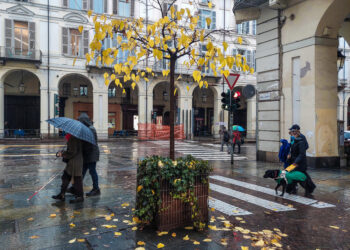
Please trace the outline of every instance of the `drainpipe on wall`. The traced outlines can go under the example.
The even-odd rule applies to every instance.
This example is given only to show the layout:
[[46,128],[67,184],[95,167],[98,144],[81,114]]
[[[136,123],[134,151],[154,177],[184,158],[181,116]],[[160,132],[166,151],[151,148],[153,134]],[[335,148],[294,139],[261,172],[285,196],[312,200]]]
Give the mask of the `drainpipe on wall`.
[[[148,121],[148,83],[146,80],[146,106],[145,104],[146,112],[146,117],[145,121],[146,125],[146,139],[148,136],[148,123],[147,125]],[[147,32],[148,20],[148,0],[146,0],[146,30]],[[148,67],[148,54],[147,52],[146,59],[146,67]]]
[[[283,136],[284,125],[282,129],[281,122],[281,117],[285,122],[285,112],[284,108],[285,108],[284,102],[285,100],[283,92],[283,81],[282,77],[283,69],[283,49],[281,37],[281,31],[283,24],[281,20],[281,16],[282,10],[279,9],[278,12],[278,39],[279,59],[279,93],[280,99],[279,97],[280,115],[280,124],[279,133],[281,139]],[[282,115],[283,113],[283,117]]]
[[[48,50],[48,55],[47,78],[47,84],[48,106],[48,119],[50,119],[50,23],[49,25],[50,19],[50,8],[49,1],[51,0],[47,0],[47,16],[48,28],[47,32]],[[48,137],[50,137],[50,126],[48,123]]]

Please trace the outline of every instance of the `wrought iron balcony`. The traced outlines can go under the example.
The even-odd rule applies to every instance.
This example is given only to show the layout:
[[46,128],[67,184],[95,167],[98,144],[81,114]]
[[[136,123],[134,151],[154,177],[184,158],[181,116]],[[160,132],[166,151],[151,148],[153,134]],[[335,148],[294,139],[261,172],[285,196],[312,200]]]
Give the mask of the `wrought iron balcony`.
[[41,64],[42,62],[42,54],[41,50],[32,50],[34,49],[27,50],[11,47],[12,48],[0,46],[0,63],[5,64],[6,64],[6,61],[17,61],[32,62],[36,64]]

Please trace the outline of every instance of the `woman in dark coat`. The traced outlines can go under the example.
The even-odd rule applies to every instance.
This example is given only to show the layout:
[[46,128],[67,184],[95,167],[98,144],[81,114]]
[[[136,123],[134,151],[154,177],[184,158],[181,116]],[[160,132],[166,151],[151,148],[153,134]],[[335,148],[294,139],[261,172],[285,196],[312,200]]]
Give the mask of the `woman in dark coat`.
[[62,180],[61,191],[58,195],[52,196],[53,199],[57,199],[63,201],[65,200],[65,194],[68,186],[72,178],[75,180],[73,185],[75,190],[75,199],[71,200],[70,199],[70,203],[76,203],[84,201],[83,189],[82,178],[83,160],[82,149],[82,144],[80,140],[73,136],[68,133],[66,137],[67,141],[67,150],[62,152],[58,152],[57,155],[59,157],[63,157],[63,161],[67,163],[62,176]]

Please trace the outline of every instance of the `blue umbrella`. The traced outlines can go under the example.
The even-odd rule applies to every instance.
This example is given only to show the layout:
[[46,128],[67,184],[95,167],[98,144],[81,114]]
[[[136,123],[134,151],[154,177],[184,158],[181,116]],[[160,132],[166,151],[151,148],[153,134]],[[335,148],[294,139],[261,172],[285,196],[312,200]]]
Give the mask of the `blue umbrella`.
[[95,138],[93,133],[89,128],[79,121],[64,117],[56,117],[58,118],[54,118],[47,120],[47,122],[57,128],[61,129],[66,132],[79,139],[90,143],[96,145],[96,143]]
[[238,131],[237,130],[241,132],[245,131],[246,130],[242,127],[238,125],[233,125],[232,128],[234,131]]

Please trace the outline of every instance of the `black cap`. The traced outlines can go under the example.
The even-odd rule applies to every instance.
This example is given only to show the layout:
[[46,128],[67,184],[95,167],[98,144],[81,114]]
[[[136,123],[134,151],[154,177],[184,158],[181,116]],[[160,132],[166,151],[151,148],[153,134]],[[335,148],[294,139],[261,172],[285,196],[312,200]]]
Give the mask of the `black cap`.
[[300,130],[300,126],[296,124],[294,124],[294,126],[293,124],[291,128],[288,129],[291,130]]

